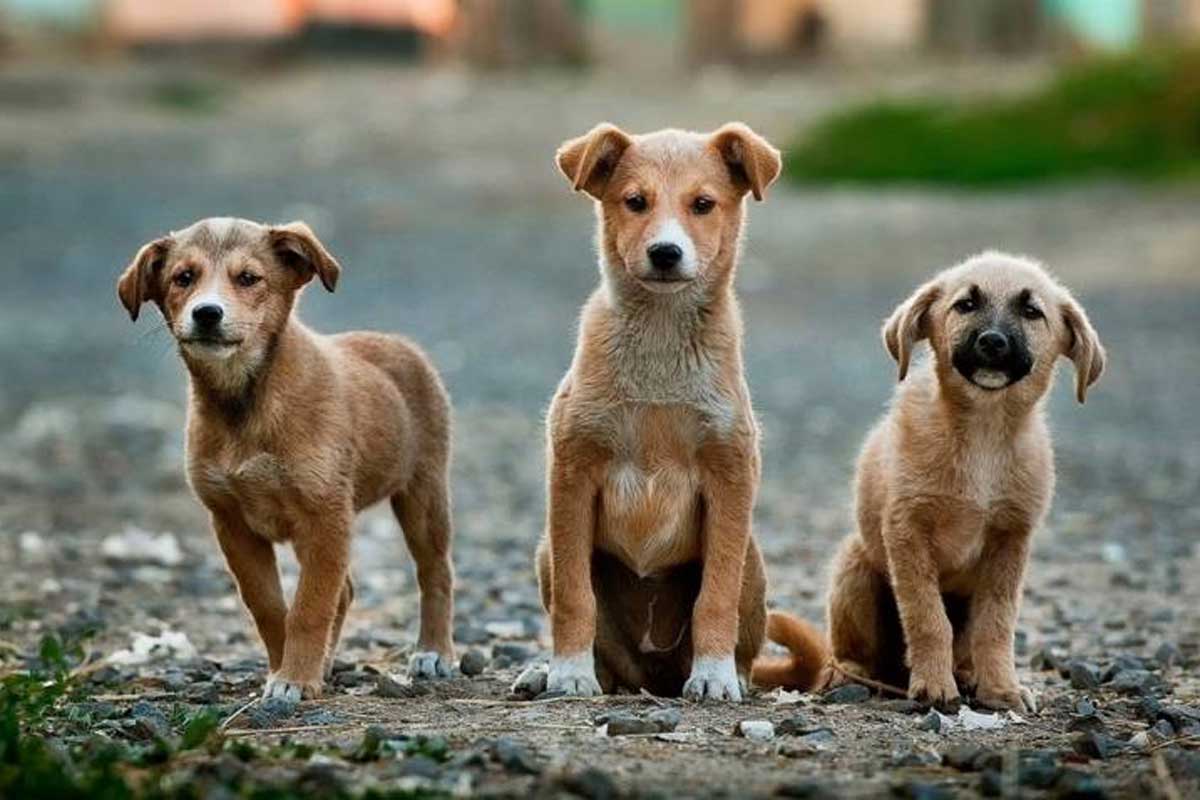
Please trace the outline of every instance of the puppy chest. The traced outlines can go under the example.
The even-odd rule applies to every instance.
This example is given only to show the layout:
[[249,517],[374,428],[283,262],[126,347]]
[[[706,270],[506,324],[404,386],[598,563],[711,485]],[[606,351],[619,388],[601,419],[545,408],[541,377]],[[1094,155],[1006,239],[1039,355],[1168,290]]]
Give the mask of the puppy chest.
[[699,556],[700,483],[698,471],[691,466],[675,463],[649,464],[626,460],[612,464],[601,492],[598,520],[598,545],[617,555],[636,573],[645,576],[665,567]]
[[281,460],[268,454],[260,454],[239,462],[223,464],[194,465],[192,471],[193,484],[202,501],[211,508],[236,509],[248,526],[259,535],[272,540],[281,541],[291,538],[292,519],[301,505],[301,498],[297,483],[292,473]]

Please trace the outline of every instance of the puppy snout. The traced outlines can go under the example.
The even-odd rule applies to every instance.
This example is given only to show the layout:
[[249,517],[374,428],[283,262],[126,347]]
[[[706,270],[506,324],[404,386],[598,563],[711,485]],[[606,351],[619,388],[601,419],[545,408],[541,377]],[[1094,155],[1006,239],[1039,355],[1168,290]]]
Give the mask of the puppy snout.
[[978,336],[975,345],[975,350],[978,357],[986,363],[995,363],[1003,360],[1009,355],[1011,348],[1009,337],[997,330],[988,330]]
[[663,271],[673,270],[679,266],[683,256],[683,251],[681,247],[673,243],[665,243],[661,242],[650,245],[647,250],[647,255],[653,267],[658,270]]
[[224,316],[224,310],[221,305],[213,303],[203,303],[194,307],[192,311],[192,319],[196,326],[202,328],[213,328],[221,322]]

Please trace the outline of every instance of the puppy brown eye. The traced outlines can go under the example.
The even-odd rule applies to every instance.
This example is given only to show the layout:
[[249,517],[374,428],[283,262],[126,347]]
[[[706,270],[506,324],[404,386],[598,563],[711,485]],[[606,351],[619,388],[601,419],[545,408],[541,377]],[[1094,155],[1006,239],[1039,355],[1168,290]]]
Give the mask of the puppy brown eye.
[[247,271],[244,271],[237,276],[237,283],[243,287],[249,287],[254,285],[260,281],[261,277]]
[[967,297],[959,300],[953,304],[954,311],[964,314],[970,313],[977,310],[977,304],[972,298]]
[[1038,320],[1044,318],[1044,314],[1040,309],[1033,305],[1026,305],[1022,310],[1022,314],[1026,320]]
[[698,215],[705,215],[711,212],[714,208],[716,204],[715,200],[706,196],[699,196],[692,202],[692,212]]
[[645,211],[648,205],[645,197],[639,194],[635,194],[625,198],[625,206],[631,211],[635,213],[640,213]]
[[179,288],[188,288],[194,281],[194,274],[192,270],[188,269],[175,275],[173,281]]

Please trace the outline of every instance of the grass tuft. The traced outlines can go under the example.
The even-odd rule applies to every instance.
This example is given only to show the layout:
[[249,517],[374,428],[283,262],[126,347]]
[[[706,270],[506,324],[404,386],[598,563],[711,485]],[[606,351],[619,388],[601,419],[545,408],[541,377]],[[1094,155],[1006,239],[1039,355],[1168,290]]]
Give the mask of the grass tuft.
[[872,103],[834,116],[818,124],[790,148],[785,173],[796,182],[927,183],[978,187],[1056,180],[1084,176],[1118,175],[1154,178],[1200,173],[1200,49],[1149,53],[1099,60],[1068,70],[1043,89],[1021,97],[965,105],[940,99]]

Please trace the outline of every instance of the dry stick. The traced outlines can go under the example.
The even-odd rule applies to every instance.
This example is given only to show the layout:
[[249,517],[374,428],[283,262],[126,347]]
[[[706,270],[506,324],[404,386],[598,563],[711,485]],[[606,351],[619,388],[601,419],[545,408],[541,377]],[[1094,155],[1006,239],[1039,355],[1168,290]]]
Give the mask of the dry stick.
[[240,707],[221,723],[218,730],[221,732],[225,732],[229,725],[244,712],[259,702],[261,695],[254,695],[252,699]]
[[172,692],[146,692],[144,693],[110,694],[100,694],[92,695],[90,699],[97,702],[123,702],[135,700],[157,701],[171,699],[178,697],[178,693]]
[[528,700],[496,700],[476,698],[463,698],[447,699],[447,703],[454,703],[487,706],[509,706],[514,708],[563,702],[601,702],[618,698],[606,696],[589,697],[575,696],[562,696],[549,698]]
[[364,728],[369,727],[367,723],[355,722],[353,723],[338,723],[326,725],[312,725],[270,729],[237,729],[224,731],[227,737],[236,737],[266,735],[278,735],[336,729],[357,728]]
[[1160,784],[1166,800],[1182,800],[1181,794],[1161,753],[1154,753],[1152,761],[1155,774]]
[[1200,742],[1200,735],[1190,735],[1179,737],[1161,742],[1149,748],[1149,752],[1154,752],[1166,747],[1177,744],[1188,744],[1194,742]]
[[832,661],[829,665],[831,669],[854,682],[860,683],[870,688],[873,688],[882,693],[890,693],[903,698],[908,696],[908,692],[892,685],[866,678],[847,671]]

